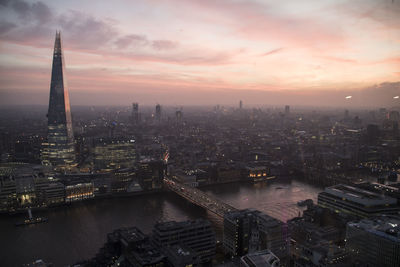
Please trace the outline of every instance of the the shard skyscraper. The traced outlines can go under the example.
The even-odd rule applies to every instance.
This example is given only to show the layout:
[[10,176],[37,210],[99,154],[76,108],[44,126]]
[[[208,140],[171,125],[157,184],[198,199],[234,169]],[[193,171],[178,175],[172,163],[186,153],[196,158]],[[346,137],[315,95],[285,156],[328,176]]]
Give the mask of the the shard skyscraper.
[[42,155],[42,160],[43,164],[63,168],[68,168],[74,165],[75,159],[74,139],[72,125],[69,97],[65,74],[64,71],[65,63],[62,50],[61,36],[60,32],[56,32],[56,36],[54,48],[52,68],[52,72],[50,90],[50,95],[48,113],[48,128],[47,143],[44,144]]

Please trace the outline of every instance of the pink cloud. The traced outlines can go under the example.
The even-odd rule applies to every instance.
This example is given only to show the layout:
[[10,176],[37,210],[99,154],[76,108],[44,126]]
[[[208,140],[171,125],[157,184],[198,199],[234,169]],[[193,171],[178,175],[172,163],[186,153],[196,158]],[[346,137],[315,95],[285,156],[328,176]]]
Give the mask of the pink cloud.
[[284,48],[276,48],[278,49],[274,49],[260,55],[261,56],[267,56],[281,52],[283,49]]
[[[27,5],[27,9],[10,7],[8,11],[15,15],[15,21],[8,21],[6,16],[0,20],[0,39],[8,50],[2,52],[8,60],[0,63],[4,69],[1,88],[27,88],[31,86],[37,88],[48,88],[52,49],[55,27],[61,27],[66,56],[68,80],[73,90],[92,91],[102,88],[121,88],[121,92],[137,86],[168,88],[195,88],[200,90],[229,88],[233,89],[284,90],[296,88],[311,88],[326,89],[333,84],[350,87],[361,82],[371,82],[394,81],[399,59],[394,53],[377,53],[376,59],[369,59],[359,51],[378,52],[391,47],[393,42],[386,46],[387,39],[372,40],[373,44],[361,50],[364,39],[359,39],[359,28],[348,25],[348,29],[341,28],[342,14],[337,15],[338,24],[327,20],[332,13],[317,8],[314,13],[300,12],[288,13],[275,9],[278,4],[246,1],[178,0],[152,1],[148,6],[157,7],[157,16],[142,22],[132,17],[124,26],[121,21],[99,15],[98,10],[54,10],[44,4],[37,4],[19,0],[18,2]],[[369,10],[360,21],[367,20],[376,22],[375,17],[381,19],[381,15]],[[370,64],[383,64],[381,70],[388,70],[386,74],[368,72],[375,68]],[[35,70],[35,66],[43,66],[48,65],[44,76]],[[160,30],[156,23],[168,23],[168,30]],[[172,28],[179,28],[184,23],[185,32],[174,32]],[[375,38],[377,23],[361,31],[374,30]],[[353,10],[344,4],[348,16]],[[7,63],[21,67],[8,68]],[[36,53],[40,53],[41,58],[34,58]],[[396,36],[389,37],[397,41]],[[48,54],[41,48],[47,48]],[[24,76],[25,71],[30,73]]]
[[333,4],[331,8],[334,9],[343,14],[345,14],[352,18],[354,18],[353,23],[359,23],[365,20],[369,20],[375,22],[377,22],[376,26],[382,26],[387,29],[400,30],[400,1],[371,1],[359,0],[357,1],[347,1]]
[[128,34],[130,35],[123,36],[118,38],[115,42],[118,48],[123,49],[127,47],[132,45],[135,46],[144,46],[148,44],[149,42],[147,39],[147,37],[143,35],[133,34]]
[[168,50],[177,48],[178,44],[177,42],[173,42],[168,40],[154,40],[152,43],[152,47],[158,50]]
[[231,29],[233,33],[245,38],[249,38],[254,40],[278,42],[284,43],[290,46],[315,47],[335,49],[345,46],[346,38],[340,28],[336,27],[330,22],[324,20],[323,16],[299,16],[293,15],[289,16],[281,15],[271,5],[245,1],[237,1],[223,0],[219,1],[207,0],[196,0],[192,1],[176,0],[171,0],[168,2],[178,2],[177,6],[188,6],[193,10],[204,9],[208,12],[209,16],[215,16],[217,21]]
[[344,63],[349,63],[354,64],[359,63],[356,60],[352,59],[338,57],[330,56],[323,56],[322,58],[332,61]]

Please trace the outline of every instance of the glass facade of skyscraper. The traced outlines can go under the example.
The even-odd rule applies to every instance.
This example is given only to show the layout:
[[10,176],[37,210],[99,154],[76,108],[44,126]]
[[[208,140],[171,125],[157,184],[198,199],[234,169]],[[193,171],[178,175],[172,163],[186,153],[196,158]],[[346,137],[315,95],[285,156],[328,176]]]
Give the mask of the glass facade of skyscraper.
[[51,165],[57,167],[67,168],[73,165],[75,161],[74,136],[73,133],[71,116],[68,89],[66,83],[66,78],[64,72],[64,67],[65,63],[62,51],[60,32],[57,32],[55,41],[53,57],[52,72],[50,91],[49,107],[48,112],[48,134],[47,143],[43,143],[42,156],[42,163],[45,165]]

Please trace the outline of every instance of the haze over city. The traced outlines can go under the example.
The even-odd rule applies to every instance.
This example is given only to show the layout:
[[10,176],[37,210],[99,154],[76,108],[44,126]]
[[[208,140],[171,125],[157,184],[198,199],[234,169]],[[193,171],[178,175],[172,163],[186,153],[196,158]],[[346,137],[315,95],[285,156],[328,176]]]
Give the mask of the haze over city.
[[400,0],[185,0],[44,1],[30,0],[0,0],[0,265],[34,267],[72,266],[171,267],[329,267],[400,266]]
[[72,105],[129,105],[133,100],[145,105],[160,103],[167,105],[236,105],[240,99],[247,105],[304,105],[356,107],[376,106],[399,106],[400,82],[400,2],[395,0],[369,1],[209,1],[205,0],[193,1],[170,0],[164,1],[102,1],[95,4],[91,1],[4,1],[0,1],[0,105],[42,104],[47,106],[54,33],[58,30],[62,31],[68,84]]

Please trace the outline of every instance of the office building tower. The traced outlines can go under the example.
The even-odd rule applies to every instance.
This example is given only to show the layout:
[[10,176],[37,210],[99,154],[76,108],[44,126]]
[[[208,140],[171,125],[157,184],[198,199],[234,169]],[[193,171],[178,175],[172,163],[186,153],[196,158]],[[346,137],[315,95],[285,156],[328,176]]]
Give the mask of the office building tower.
[[259,211],[250,209],[245,210],[234,211],[224,214],[224,221],[223,244],[226,253],[233,256],[240,256],[263,249],[269,249],[281,258],[287,256],[287,251],[286,238],[283,233],[283,223]]
[[155,117],[157,122],[160,122],[161,120],[161,105],[159,104],[156,105],[156,110]]
[[182,123],[182,119],[183,115],[182,110],[177,110],[175,114],[176,116],[176,121],[177,125],[180,125]]
[[400,218],[397,216],[383,216],[372,219],[365,219],[358,222],[348,222],[346,229],[346,250],[350,253],[353,258],[352,260],[360,264],[356,266],[400,266]]
[[162,187],[165,171],[165,164],[160,160],[156,160],[150,158],[142,160],[138,163],[137,174],[138,182],[143,190],[148,190],[161,189]]
[[242,109],[243,108],[243,104],[242,100],[240,100],[239,105],[239,109]]
[[136,125],[139,123],[139,104],[137,103],[132,103],[132,122],[135,126]]
[[135,140],[128,138],[102,138],[94,140],[93,161],[94,169],[99,172],[107,172],[123,168],[134,168],[136,161],[136,147]]
[[397,205],[397,199],[387,196],[382,195],[356,187],[347,185],[341,184],[326,188],[324,192],[319,193],[318,198],[318,205],[332,210],[338,213],[344,213],[352,215],[358,218],[366,218],[383,214],[394,214],[398,212],[399,208]]
[[388,114],[388,118],[390,121],[394,121],[396,122],[400,121],[400,115],[398,111],[392,110],[394,111],[390,111]]
[[346,109],[344,112],[344,118],[347,119],[349,118],[349,110]]
[[45,165],[51,165],[55,167],[66,168],[70,167],[74,164],[75,160],[74,138],[71,117],[69,97],[65,74],[64,72],[65,64],[62,49],[60,32],[56,32],[56,36],[54,48],[52,68],[48,114],[48,130],[47,141],[44,145],[42,153],[42,163]]
[[216,242],[215,235],[210,222],[202,219],[191,221],[175,222],[175,221],[160,223],[156,224],[153,229],[153,239],[156,246],[162,249],[163,248],[172,247],[176,245],[182,245],[194,252],[195,252],[200,259],[201,263],[206,263],[212,260],[216,251]]
[[285,114],[288,115],[290,114],[290,107],[291,106],[287,105],[285,107]]
[[[245,255],[249,253],[250,239],[252,232],[258,233],[257,224],[257,218],[256,217],[257,211],[251,210],[243,210],[239,211],[235,211],[224,214],[223,231],[223,243],[224,251],[228,254],[234,256],[240,256]],[[258,245],[258,239],[257,242]]]
[[287,227],[283,222],[276,219],[264,213],[257,213],[259,236],[259,243],[258,247],[261,249],[267,249],[273,252],[277,256],[283,260],[288,255],[288,242],[289,238],[287,232]]

